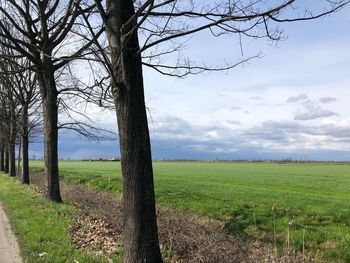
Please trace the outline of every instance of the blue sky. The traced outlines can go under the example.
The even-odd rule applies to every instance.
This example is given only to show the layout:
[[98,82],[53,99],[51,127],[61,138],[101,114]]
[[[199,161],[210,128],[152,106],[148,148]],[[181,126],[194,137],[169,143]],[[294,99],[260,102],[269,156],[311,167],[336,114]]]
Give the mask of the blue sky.
[[[261,53],[262,57],[225,73],[191,76],[184,79],[174,79],[162,76],[148,69],[144,69],[147,108],[148,107],[153,157],[157,159],[185,158],[190,159],[280,159],[284,158],[326,160],[350,160],[350,53],[349,49],[350,37],[350,6],[332,16],[315,21],[282,25],[287,39],[278,43],[273,43],[243,39],[243,49],[245,56]],[[233,61],[242,59],[237,37],[227,37],[212,40],[206,33],[192,37],[188,43],[189,47],[186,53],[198,62],[205,62],[213,65],[219,64],[226,59]],[[78,159],[101,156],[106,157],[119,156],[118,141],[108,141],[97,144],[68,133],[62,133],[59,145],[60,158]],[[92,107],[89,113],[100,126],[116,130],[116,121],[113,113],[102,112]],[[42,144],[32,144],[31,155],[42,156]]]

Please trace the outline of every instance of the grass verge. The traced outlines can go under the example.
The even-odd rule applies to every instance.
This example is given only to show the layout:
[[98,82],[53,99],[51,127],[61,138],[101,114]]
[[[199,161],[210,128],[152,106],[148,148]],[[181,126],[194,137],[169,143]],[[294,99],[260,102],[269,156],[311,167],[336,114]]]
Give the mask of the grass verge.
[[[69,238],[68,231],[73,222],[74,217],[77,211],[73,205],[69,204],[58,204],[46,201],[40,195],[36,193],[34,186],[25,186],[19,183],[18,181],[3,174],[0,174],[0,200],[4,205],[12,226],[13,231],[17,237],[23,259],[28,263],[83,263],[100,263],[109,262],[106,258],[95,256],[91,256],[82,251],[76,249]],[[45,255],[40,257],[39,254],[45,252]],[[116,257],[112,262],[119,262]]]

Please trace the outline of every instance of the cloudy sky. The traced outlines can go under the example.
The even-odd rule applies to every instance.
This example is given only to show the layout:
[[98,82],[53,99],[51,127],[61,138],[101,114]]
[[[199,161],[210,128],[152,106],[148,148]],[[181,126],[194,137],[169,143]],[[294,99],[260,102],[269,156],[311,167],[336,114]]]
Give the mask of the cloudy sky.
[[[197,159],[279,159],[284,158],[326,160],[350,160],[350,6],[335,15],[316,21],[283,25],[284,33],[288,38],[278,43],[273,43],[243,39],[243,54],[248,56],[260,53],[262,57],[225,73],[215,73],[193,76],[182,79],[174,79],[162,76],[148,69],[144,69],[146,96],[154,159],[178,158]],[[242,59],[238,39],[234,37],[226,37],[219,39],[210,39],[207,34],[201,34],[190,39],[188,51],[192,58],[214,65],[219,64],[226,59],[235,60]],[[65,158],[78,159],[96,156],[106,157],[119,155],[119,149],[116,141],[108,141],[97,144],[67,133],[63,133],[60,142],[60,157]],[[96,113],[96,122],[115,129],[115,118],[113,113]],[[40,144],[33,144],[32,153],[38,157],[42,156]]]

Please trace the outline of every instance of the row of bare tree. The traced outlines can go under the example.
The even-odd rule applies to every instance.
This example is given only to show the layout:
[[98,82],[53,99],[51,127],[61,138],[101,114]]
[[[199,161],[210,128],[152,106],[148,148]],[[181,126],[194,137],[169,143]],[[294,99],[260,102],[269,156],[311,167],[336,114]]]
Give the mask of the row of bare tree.
[[20,175],[23,183],[29,184],[29,159],[28,155],[29,143],[29,136],[39,127],[41,122],[40,111],[35,74],[29,69],[30,65],[28,60],[17,55],[15,51],[4,46],[0,46],[2,56],[0,59],[0,124],[1,122],[0,135],[1,139],[0,146],[0,170],[10,174],[10,176],[16,176],[16,157],[15,150],[16,140],[18,137],[19,150],[21,151],[19,155],[22,159]]
[[[23,160],[22,171],[23,183],[28,181],[28,136],[31,126],[28,120],[32,112],[42,112],[44,147],[44,172],[48,182],[47,199],[61,203],[58,163],[58,130],[60,126],[59,111],[61,105],[67,105],[69,98],[75,97],[82,101],[113,109],[117,115],[123,179],[124,225],[124,262],[163,262],[158,242],[151,150],[144,95],[143,66],[149,67],[164,75],[179,77],[209,71],[228,70],[255,57],[242,57],[237,60],[227,60],[224,64],[217,66],[197,64],[183,53],[192,35],[201,33],[216,38],[226,35],[237,36],[240,44],[244,38],[258,39],[263,38],[274,41],[280,40],[283,36],[277,24],[315,19],[336,12],[348,4],[348,0],[317,1],[279,0],[270,3],[262,0],[223,0],[217,1],[168,0],[2,0],[0,4],[1,112],[1,143],[0,166],[14,176],[14,149],[16,133],[20,134]],[[76,71],[84,65],[90,69],[88,76]],[[71,78],[67,82],[62,79],[71,74],[80,76]]]

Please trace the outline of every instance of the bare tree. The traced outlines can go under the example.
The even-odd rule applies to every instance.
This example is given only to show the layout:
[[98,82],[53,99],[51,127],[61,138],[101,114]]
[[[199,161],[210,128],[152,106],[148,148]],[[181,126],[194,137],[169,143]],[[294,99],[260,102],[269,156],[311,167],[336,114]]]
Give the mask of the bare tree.
[[[35,76],[32,71],[27,70],[18,75],[17,76],[18,82],[17,88],[14,92],[20,104],[20,115],[21,117],[19,122],[19,133],[21,137],[21,154],[22,160],[21,173],[22,183],[26,184],[30,184],[29,171],[29,139],[31,132],[38,124],[36,121],[36,114],[38,114],[37,107],[39,97],[36,80]],[[30,120],[30,116],[34,115],[35,117]],[[23,62],[28,64],[28,61]]]
[[[6,146],[5,161],[5,172],[12,176],[16,176],[16,167],[15,148],[17,132],[17,113],[18,102],[14,96],[11,89],[12,81],[13,76],[1,74],[0,77],[0,92],[2,108],[1,114],[2,124],[2,135],[4,142]],[[8,65],[5,66],[8,68]]]
[[[124,262],[162,262],[157,234],[157,230],[150,141],[144,97],[144,91],[142,67],[147,66],[164,75],[179,77],[209,71],[228,70],[252,58],[241,59],[237,62],[228,62],[218,66],[206,65],[199,65],[182,54],[184,44],[189,37],[200,32],[205,32],[214,37],[220,37],[224,35],[237,35],[240,39],[244,37],[254,39],[263,38],[274,41],[282,39],[282,31],[278,28],[277,23],[300,21],[315,19],[333,13],[346,5],[349,1],[324,1],[317,4],[322,9],[312,10],[307,8],[308,1],[304,7],[299,0],[282,0],[271,3],[262,0],[252,1],[228,0],[214,1],[206,0],[202,1],[184,0],[109,0],[103,1],[95,0],[98,9],[104,24],[109,45],[109,55],[104,54],[105,49],[102,43],[98,42],[94,27],[90,25],[90,32],[100,53],[96,57],[102,60],[110,74],[111,86],[118,122],[121,154],[123,181],[124,223]],[[173,60],[174,53],[179,53],[178,59]]]
[[38,125],[35,117],[32,122],[28,117],[34,113],[37,113],[38,105],[39,95],[37,84],[34,72],[30,70],[31,64],[29,60],[20,56],[18,53],[3,46],[1,50],[3,55],[7,55],[6,59],[0,59],[0,79],[6,80],[6,82],[10,84],[7,86],[19,106],[19,118],[17,118],[17,130],[20,137],[20,156],[22,157],[21,174],[22,182],[29,185],[29,159],[28,155],[29,143],[29,135],[34,125]]
[[83,5],[81,0],[54,1],[40,0],[33,1],[29,0],[5,0],[0,2],[0,44],[16,51],[29,60],[33,66],[32,70],[36,71],[36,77],[40,90],[43,108],[44,126],[44,172],[48,180],[48,185],[47,198],[53,201],[62,202],[59,184],[58,159],[58,101],[59,91],[56,82],[55,75],[59,74],[59,71],[73,59],[79,58],[83,55],[84,51],[91,43],[79,38],[74,32],[78,18],[83,12],[87,12],[91,7]]

